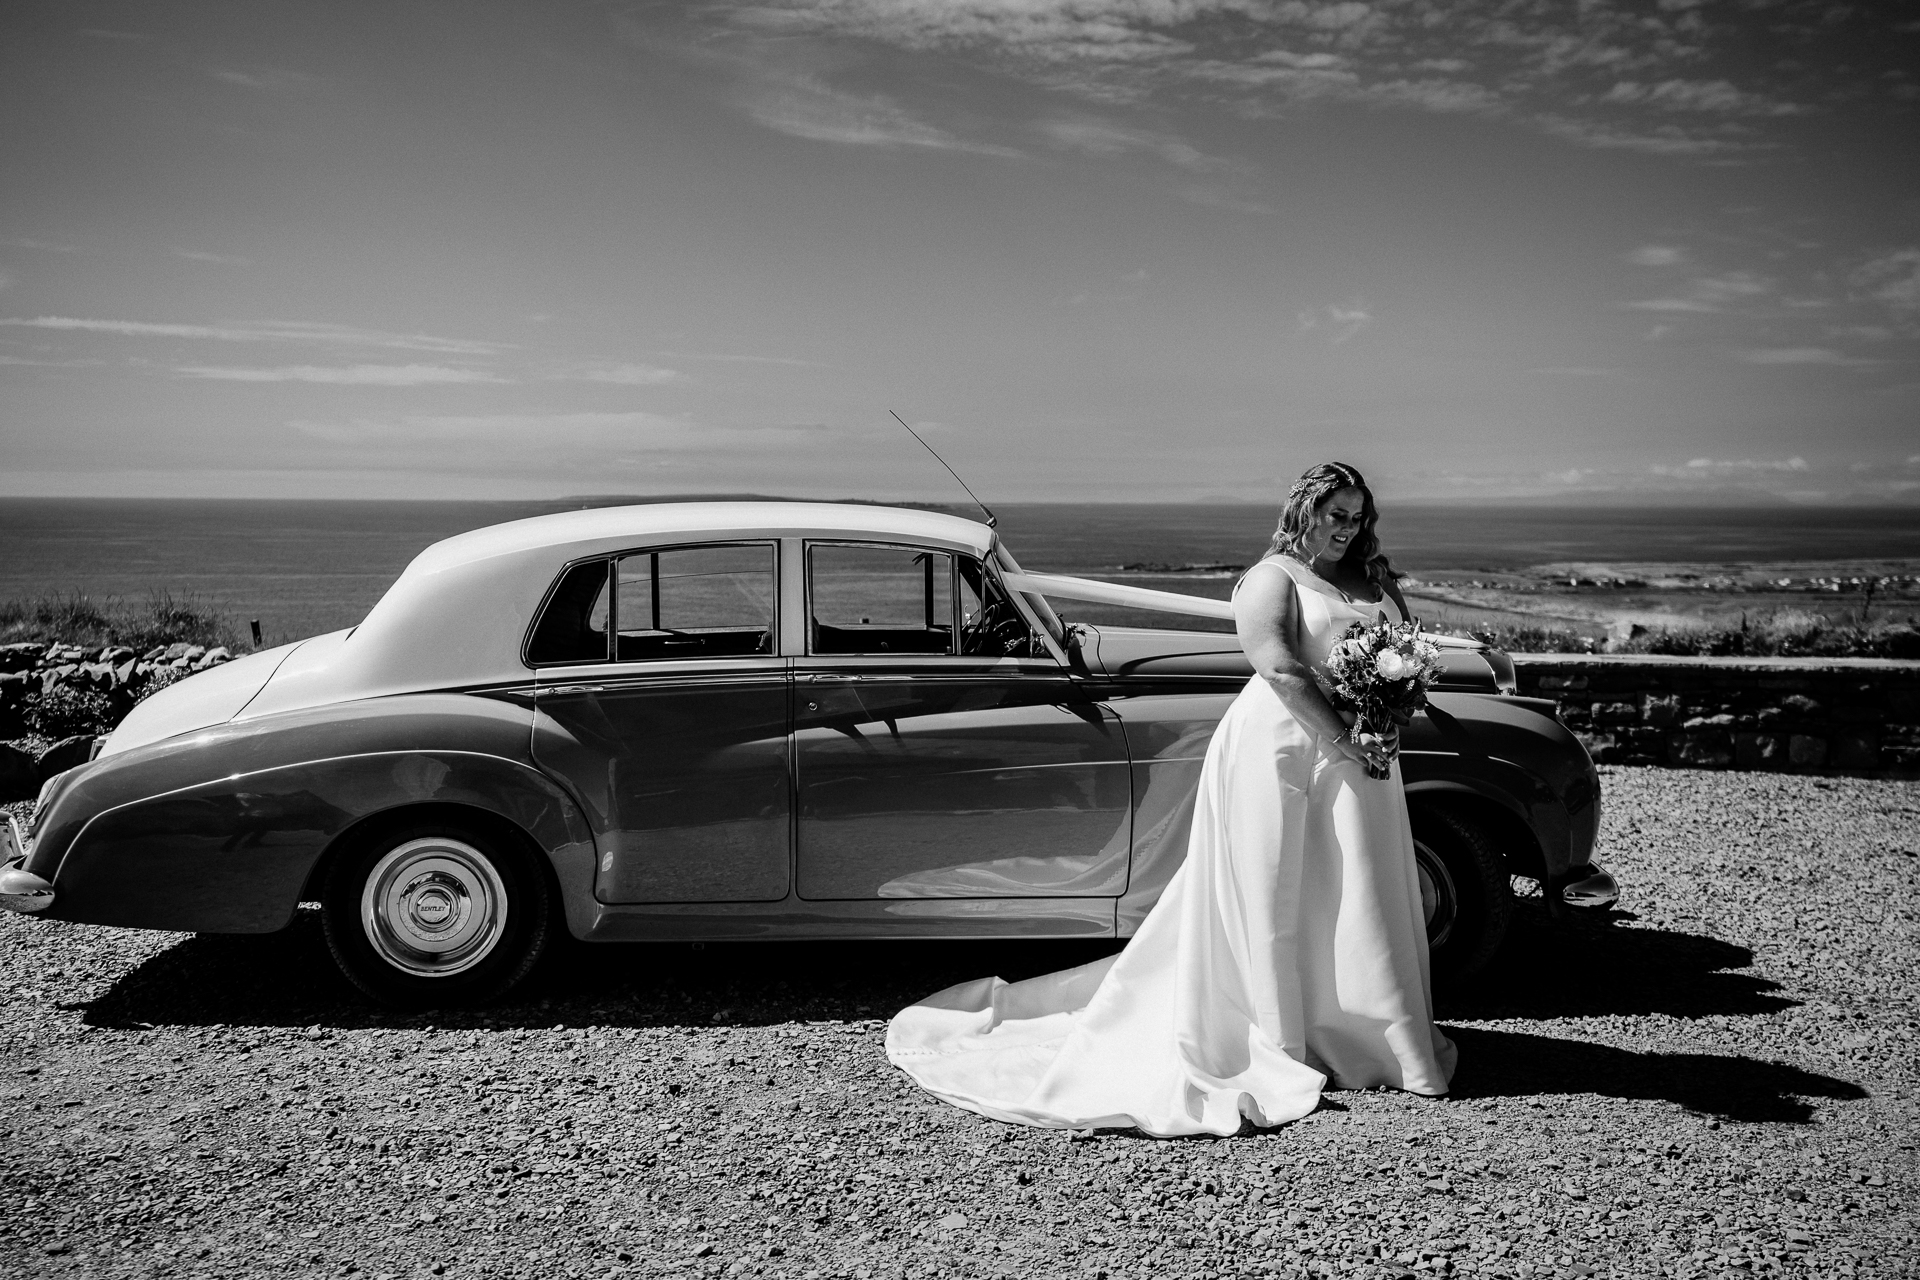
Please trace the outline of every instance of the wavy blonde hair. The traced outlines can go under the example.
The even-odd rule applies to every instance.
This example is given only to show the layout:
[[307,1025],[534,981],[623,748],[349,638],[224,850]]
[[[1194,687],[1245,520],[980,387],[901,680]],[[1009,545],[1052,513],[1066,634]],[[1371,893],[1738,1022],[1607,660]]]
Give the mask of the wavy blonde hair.
[[1353,538],[1341,562],[1359,570],[1367,579],[1383,583],[1397,576],[1381,548],[1375,529],[1378,517],[1374,496],[1359,470],[1345,463],[1332,462],[1311,468],[1293,483],[1283,504],[1277,528],[1267,554],[1284,554],[1305,562],[1301,546],[1319,507],[1333,494],[1344,488],[1356,488],[1363,494],[1363,518],[1359,533]]

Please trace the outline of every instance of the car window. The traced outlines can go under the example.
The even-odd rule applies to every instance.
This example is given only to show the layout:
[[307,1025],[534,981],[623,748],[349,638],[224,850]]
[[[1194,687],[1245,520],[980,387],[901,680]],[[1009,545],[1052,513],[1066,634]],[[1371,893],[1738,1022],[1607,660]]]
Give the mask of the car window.
[[997,577],[987,572],[981,562],[970,557],[960,557],[958,569],[961,618],[959,650],[962,655],[981,657],[1046,657],[1050,654],[1010,598]]
[[809,550],[810,652],[817,654],[949,654],[953,652],[953,556],[949,553],[895,546],[815,544]]
[[528,661],[534,665],[604,661],[609,657],[609,628],[610,601],[608,563],[604,558],[568,567],[550,594],[547,605],[526,646]]
[[616,620],[615,655],[618,660],[764,655],[773,653],[776,587],[775,551],[771,544],[720,544],[640,552],[621,557],[616,561],[614,614]]

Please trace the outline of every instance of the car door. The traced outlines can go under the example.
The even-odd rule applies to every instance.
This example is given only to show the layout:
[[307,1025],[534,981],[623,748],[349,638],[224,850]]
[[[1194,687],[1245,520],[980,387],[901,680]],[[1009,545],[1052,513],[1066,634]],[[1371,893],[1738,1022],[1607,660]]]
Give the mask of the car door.
[[791,879],[791,793],[787,660],[776,653],[777,543],[753,540],[651,548],[574,565],[558,581],[528,646],[536,671],[534,756],[541,766],[569,783],[588,811],[600,850],[595,895],[605,903],[772,901],[787,897]]
[[1046,652],[989,571],[971,556],[924,547],[814,542],[806,550],[807,654],[797,659],[793,690],[799,896],[807,899],[1097,897],[1124,893],[1128,866],[1130,783],[1125,739],[1116,716]]

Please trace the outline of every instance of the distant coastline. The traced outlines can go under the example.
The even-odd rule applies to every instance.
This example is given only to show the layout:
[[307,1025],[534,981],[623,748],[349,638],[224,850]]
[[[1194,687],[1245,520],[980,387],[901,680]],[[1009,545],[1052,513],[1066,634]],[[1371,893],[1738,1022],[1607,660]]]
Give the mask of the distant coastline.
[[[1411,574],[1433,605],[1461,618],[1507,619],[1551,614],[1567,625],[1604,630],[1625,615],[1737,618],[1742,610],[1857,608],[1852,591],[1806,590],[1805,579],[1900,576],[1920,571],[1920,507],[1566,507],[1402,503],[1387,506],[1380,533],[1396,567]],[[621,495],[530,502],[464,501],[0,498],[0,600],[78,593],[137,602],[162,589],[222,609],[244,624],[258,617],[269,640],[297,638],[354,624],[420,549],[454,533],[507,520],[634,499]],[[1006,503],[995,506],[1002,535],[1027,568],[1096,576],[1163,574],[1167,589],[1224,596],[1239,566],[1258,558],[1269,541],[1275,514],[1272,504]],[[1722,590],[1715,580],[1769,575],[1804,584],[1776,592]],[[1666,587],[1600,589],[1591,579],[1666,580]],[[1874,609],[1915,608],[1903,591],[1881,592]],[[968,516],[976,511],[963,502],[914,505]],[[1554,577],[1588,578],[1585,587],[1553,586]]]

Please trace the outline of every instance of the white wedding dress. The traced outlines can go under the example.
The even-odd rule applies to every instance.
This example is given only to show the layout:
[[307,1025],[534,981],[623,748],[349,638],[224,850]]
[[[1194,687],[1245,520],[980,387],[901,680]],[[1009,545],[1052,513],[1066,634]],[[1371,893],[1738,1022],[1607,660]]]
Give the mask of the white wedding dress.
[[[1423,912],[1399,767],[1384,781],[1370,779],[1361,765],[1327,751],[1257,675],[1230,705],[1213,738],[1200,776],[1187,858],[1133,938],[1119,954],[1080,967],[1011,984],[996,977],[954,986],[900,1012],[888,1028],[888,1057],[930,1092],[954,1104],[1003,1121],[1050,1127],[1136,1127],[1151,1134],[1235,1133],[1245,1117],[1260,1127],[1288,1122],[1312,1112],[1328,1079],[1340,1088],[1387,1086],[1433,1096],[1447,1092],[1456,1048],[1433,1024]],[[1298,656],[1319,672],[1334,641],[1351,622],[1399,616],[1393,604],[1352,603],[1295,561],[1265,559],[1249,572],[1286,572],[1298,587]]]

